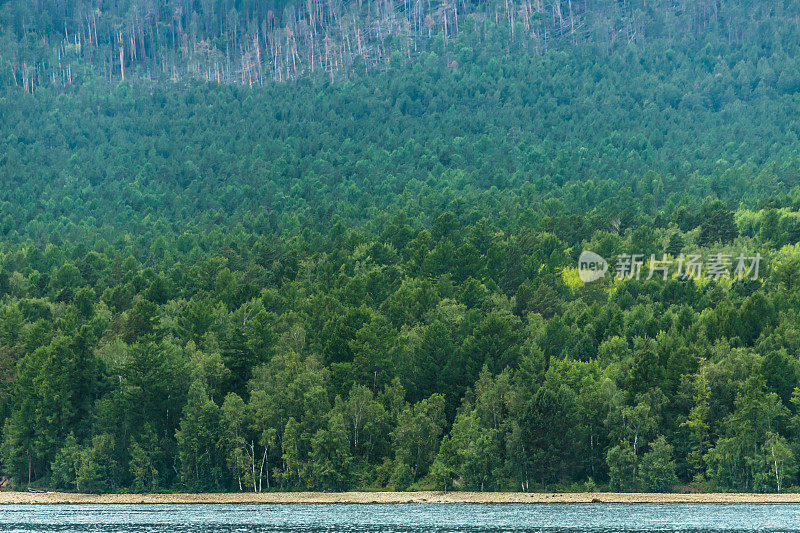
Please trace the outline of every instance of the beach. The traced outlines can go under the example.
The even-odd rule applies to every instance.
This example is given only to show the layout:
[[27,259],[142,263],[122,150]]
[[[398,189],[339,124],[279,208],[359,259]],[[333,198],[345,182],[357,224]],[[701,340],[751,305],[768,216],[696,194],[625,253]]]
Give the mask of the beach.
[[800,503],[800,494],[706,493],[679,494],[673,493],[551,493],[487,492],[344,492],[340,493],[310,492],[230,493],[121,494],[89,494],[54,492],[33,493],[32,492],[0,492],[0,504],[227,504],[250,504],[254,503],[275,504],[310,503],[392,504],[403,503],[528,503],[536,504],[553,503]]

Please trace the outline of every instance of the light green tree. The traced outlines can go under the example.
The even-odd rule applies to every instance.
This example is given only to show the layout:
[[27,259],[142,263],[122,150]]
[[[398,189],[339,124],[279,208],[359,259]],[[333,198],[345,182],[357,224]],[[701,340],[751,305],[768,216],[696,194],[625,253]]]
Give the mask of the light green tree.
[[667,492],[671,491],[678,481],[676,474],[676,465],[673,459],[673,447],[669,444],[663,436],[660,436],[651,443],[649,451],[644,454],[640,462],[638,472],[638,478],[643,489],[652,492]]
[[708,420],[710,408],[710,386],[708,376],[708,364],[705,358],[701,358],[698,370],[693,379],[693,400],[694,404],[691,409],[687,420],[682,423],[681,427],[686,428],[689,433],[689,438],[691,446],[687,459],[694,475],[702,477],[705,472],[704,456],[707,450],[708,442],[709,425]]
[[636,456],[632,448],[626,441],[609,449],[606,457],[606,461],[609,471],[609,485],[612,490],[621,491],[630,491],[635,488],[636,478]]

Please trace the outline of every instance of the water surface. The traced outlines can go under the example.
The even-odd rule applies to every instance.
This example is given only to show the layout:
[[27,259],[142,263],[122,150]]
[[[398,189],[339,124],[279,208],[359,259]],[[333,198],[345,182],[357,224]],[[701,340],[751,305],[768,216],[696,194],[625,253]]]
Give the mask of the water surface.
[[109,532],[130,533],[195,532],[199,533],[324,532],[358,533],[431,532],[475,533],[524,532],[560,533],[585,532],[605,533],[664,532],[800,532],[800,505],[789,504],[460,504],[419,503],[415,504],[219,504],[146,505],[138,504],[110,505],[16,505],[0,506],[0,532]]

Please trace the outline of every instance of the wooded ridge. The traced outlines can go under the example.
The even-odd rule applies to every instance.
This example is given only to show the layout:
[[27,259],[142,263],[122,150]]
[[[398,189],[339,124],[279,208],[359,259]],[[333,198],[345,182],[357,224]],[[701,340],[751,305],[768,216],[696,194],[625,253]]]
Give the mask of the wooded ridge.
[[[0,468],[12,488],[89,492],[229,492],[387,490],[507,491],[789,492],[800,486],[800,37],[797,2],[559,2],[280,4],[240,1],[52,1],[2,3],[0,14]],[[609,263],[604,277],[586,283],[578,259],[589,250]],[[740,256],[751,267],[758,258],[759,270],[737,271]],[[653,266],[668,263],[666,279]],[[686,271],[700,260],[699,277]]]

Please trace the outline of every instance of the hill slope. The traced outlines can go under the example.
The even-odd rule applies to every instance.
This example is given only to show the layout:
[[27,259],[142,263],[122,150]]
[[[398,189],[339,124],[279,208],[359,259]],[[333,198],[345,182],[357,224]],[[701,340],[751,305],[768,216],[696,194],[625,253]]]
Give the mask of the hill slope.
[[[310,43],[291,72],[268,62],[268,40],[247,79],[236,74],[265,13],[263,3],[117,3],[115,8],[83,2],[42,2],[33,8],[6,2],[0,78],[0,332],[2,469],[15,483],[91,491],[443,488],[528,491],[540,487],[666,491],[685,483],[719,490],[780,491],[797,484],[800,221],[797,28],[791,9],[764,3],[608,3],[592,9],[544,4],[532,10],[547,17],[511,18],[528,7],[479,4],[404,6],[388,33],[370,37],[377,55],[356,69],[357,53],[310,68],[321,49]],[[273,31],[288,36],[286,12],[306,22],[341,45],[353,34],[333,4],[273,6]],[[232,52],[219,61],[220,83],[204,81],[215,60],[198,65],[185,55],[204,39]],[[611,271],[601,280],[583,284],[576,266],[583,249],[608,259]],[[675,276],[692,254],[726,268],[731,276]],[[387,3],[341,6],[371,28],[383,24]],[[618,258],[642,255],[640,279],[617,279]],[[738,255],[761,258],[759,272],[733,279]],[[670,279],[647,275],[665,253],[672,264]],[[429,35],[413,21],[437,16]]]

